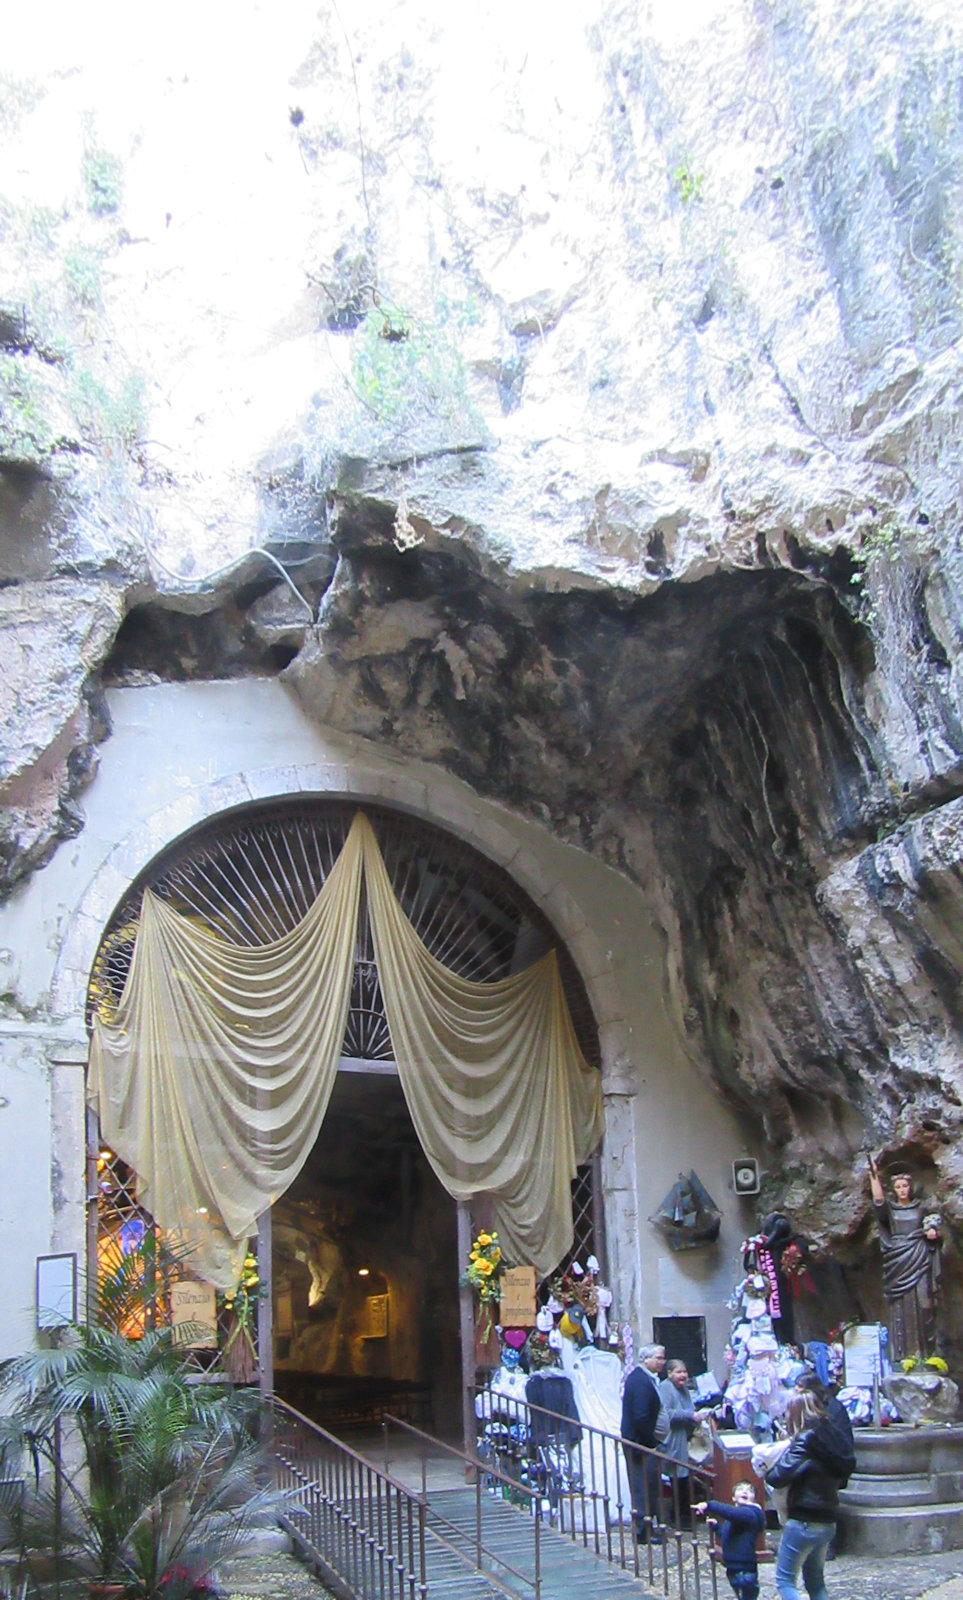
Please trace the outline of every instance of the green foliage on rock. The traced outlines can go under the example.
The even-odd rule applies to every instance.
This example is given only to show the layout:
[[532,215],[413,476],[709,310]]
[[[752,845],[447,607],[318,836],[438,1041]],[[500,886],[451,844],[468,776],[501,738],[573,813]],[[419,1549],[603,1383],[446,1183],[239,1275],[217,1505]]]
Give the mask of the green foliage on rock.
[[357,332],[352,353],[352,378],[358,398],[379,424],[397,433],[424,418],[455,424],[474,413],[468,396],[465,365],[444,321],[419,320],[402,307],[371,306]]
[[134,372],[113,386],[97,377],[87,365],[76,366],[69,351],[55,361],[48,352],[43,360],[33,353],[0,353],[0,459],[21,465],[42,466],[59,454],[66,460],[83,446],[113,468],[136,452],[144,433],[144,385],[142,377]]
[[53,433],[45,409],[43,388],[28,359],[19,353],[0,354],[0,456],[14,462],[33,464],[41,462],[49,452],[53,443]]
[[103,305],[101,277],[101,262],[100,251],[81,245],[65,252],[63,263],[64,284],[73,303],[85,311],[100,311]]
[[389,301],[383,291],[351,332],[342,392],[316,395],[306,421],[303,442],[305,472],[313,483],[349,485],[355,464],[365,461],[395,462],[432,453],[481,448],[488,439],[487,429],[473,401],[461,335],[479,317],[471,294],[452,300],[438,290],[417,309]]
[[[139,374],[127,372],[99,343],[104,306],[102,267],[112,248],[99,226],[83,213],[18,204],[0,197],[0,234],[7,271],[0,321],[5,328],[5,351],[0,354],[0,460],[36,467],[55,468],[59,476],[106,467],[115,487],[117,470],[139,447],[144,431],[144,380]],[[120,161],[88,140],[82,165],[88,208],[96,217],[109,214],[120,203]]]
[[684,155],[673,172],[673,180],[682,203],[688,205],[701,199],[706,173],[696,170],[691,156]]
[[116,389],[99,380],[88,367],[82,366],[73,371],[71,387],[71,402],[82,432],[88,441],[99,446],[109,457],[119,450],[132,453],[142,438],[144,426],[144,382],[140,374],[129,374]]
[[878,604],[878,596],[874,593],[885,580],[886,568],[896,568],[906,552],[909,542],[907,533],[895,516],[891,515],[880,519],[870,521],[864,525],[853,554],[854,570],[849,582],[856,592],[865,619],[871,621]]
[[100,147],[88,146],[84,154],[82,171],[87,207],[93,216],[102,217],[112,214],[118,210],[121,201],[123,172],[119,158]]

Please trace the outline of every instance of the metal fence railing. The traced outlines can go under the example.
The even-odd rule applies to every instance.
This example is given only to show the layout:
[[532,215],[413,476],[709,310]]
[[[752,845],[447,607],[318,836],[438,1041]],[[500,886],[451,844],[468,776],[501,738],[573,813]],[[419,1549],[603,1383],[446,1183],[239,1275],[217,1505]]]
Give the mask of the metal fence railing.
[[[713,1528],[690,1515],[690,1502],[712,1495],[712,1473],[695,1463],[686,1470],[666,1455],[622,1440],[619,1435],[545,1409],[500,1398],[494,1414],[479,1415],[478,1454],[462,1451],[391,1415],[383,1416],[383,1461],[376,1464],[275,1397],[273,1404],[273,1447],[278,1485],[289,1494],[281,1520],[298,1548],[332,1585],[363,1600],[431,1600],[433,1578],[449,1593],[452,1567],[479,1575],[485,1588],[519,1600],[545,1600],[553,1591],[561,1538],[594,1556],[675,1600],[719,1600],[719,1551]],[[561,1563],[575,1581],[570,1554]]]
[[[398,1442],[413,1447],[418,1463],[421,1492],[428,1515],[427,1527],[430,1538],[510,1600],[543,1600],[543,1531],[535,1491],[498,1468],[436,1438],[387,1412],[382,1419],[386,1467]],[[440,1465],[457,1468],[462,1488],[433,1486],[434,1470]],[[516,1522],[508,1539],[503,1502],[510,1501],[527,1514]]]
[[479,1389],[474,1407],[478,1423],[478,1458],[537,1499],[539,1518],[570,1539],[677,1600],[717,1600],[719,1551],[714,1528],[691,1515],[690,1504],[712,1496],[713,1472],[693,1463],[685,1467],[667,1455],[624,1440],[620,1435],[520,1400]]
[[279,1399],[273,1399],[273,1446],[278,1486],[289,1494],[281,1520],[300,1552],[316,1565],[323,1577],[347,1589],[359,1600],[426,1600],[428,1589],[426,1565],[426,1501]]

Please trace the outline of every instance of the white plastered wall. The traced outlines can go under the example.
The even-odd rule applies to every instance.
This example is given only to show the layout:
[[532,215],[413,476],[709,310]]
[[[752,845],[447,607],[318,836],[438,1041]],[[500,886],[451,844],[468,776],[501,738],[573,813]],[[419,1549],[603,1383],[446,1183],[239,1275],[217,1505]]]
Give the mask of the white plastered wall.
[[[6,1292],[0,1299],[0,1357],[23,1350],[33,1338],[35,1256],[57,1250],[84,1251],[83,1008],[89,971],[106,921],[133,878],[169,843],[211,815],[251,802],[298,793],[369,798],[428,818],[466,840],[509,871],[550,918],[580,968],[600,1028],[607,1118],[603,1165],[608,1250],[617,1314],[631,1318],[637,1339],[650,1338],[653,1315],[706,1315],[710,1361],[718,1366],[730,1319],[723,1305],[738,1271],[738,1245],[753,1218],[731,1194],[731,1161],[745,1150],[738,1124],[687,1057],[664,1003],[663,941],[640,891],[608,868],[434,769],[395,757],[369,743],[328,734],[310,723],[278,681],[248,681],[130,688],[109,693],[114,732],[102,749],[98,773],[85,796],[86,826],[0,910],[0,1159],[3,1165],[0,1234]],[[677,1175],[694,1167],[725,1214],[718,1245],[673,1257],[646,1219]]]

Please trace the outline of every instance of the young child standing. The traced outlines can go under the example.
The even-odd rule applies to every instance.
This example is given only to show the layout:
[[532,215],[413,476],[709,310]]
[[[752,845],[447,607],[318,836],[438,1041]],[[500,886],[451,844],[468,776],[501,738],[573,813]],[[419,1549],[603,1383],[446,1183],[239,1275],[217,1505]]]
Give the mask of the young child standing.
[[759,1590],[756,1544],[759,1533],[765,1528],[765,1513],[755,1499],[755,1488],[751,1481],[743,1480],[734,1484],[732,1505],[714,1501],[702,1502],[692,1507],[697,1514],[713,1516],[719,1522],[723,1561],[730,1585],[739,1600],[758,1600]]

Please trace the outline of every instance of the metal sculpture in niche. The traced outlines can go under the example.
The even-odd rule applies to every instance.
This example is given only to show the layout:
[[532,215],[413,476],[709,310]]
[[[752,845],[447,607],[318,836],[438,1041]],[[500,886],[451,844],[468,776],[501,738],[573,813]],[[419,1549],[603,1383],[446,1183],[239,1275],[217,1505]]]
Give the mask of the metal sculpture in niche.
[[680,1173],[677,1180],[650,1219],[667,1240],[672,1251],[685,1250],[716,1241],[721,1223],[721,1213],[693,1169],[687,1177]]

